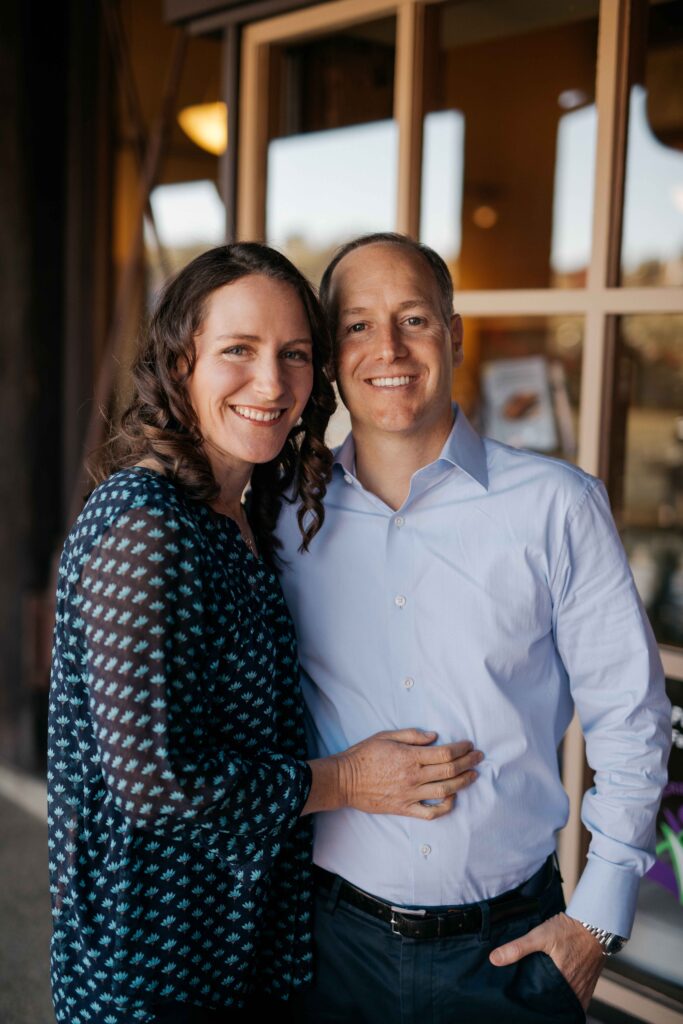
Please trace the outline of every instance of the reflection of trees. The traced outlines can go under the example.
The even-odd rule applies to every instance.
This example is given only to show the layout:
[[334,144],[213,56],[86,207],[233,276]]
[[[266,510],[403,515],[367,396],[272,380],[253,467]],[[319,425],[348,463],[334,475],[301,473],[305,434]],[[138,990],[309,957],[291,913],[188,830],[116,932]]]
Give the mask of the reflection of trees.
[[[152,247],[147,247],[145,253],[145,291],[148,309],[152,306],[155,297],[169,276],[165,273],[160,261],[158,250]],[[170,275],[174,275],[198,255],[212,247],[208,244],[195,244],[190,246],[165,249],[166,262],[170,270]]]
[[662,262],[656,259],[645,260],[635,268],[622,267],[622,284],[627,287],[674,287],[683,285],[683,251],[678,258]]
[[638,365],[638,371],[634,376],[632,401],[639,406],[656,408],[683,409],[683,315],[659,314],[644,314],[636,316],[627,316],[622,319],[621,331],[622,341],[628,355]]
[[341,239],[323,247],[311,246],[303,236],[293,235],[288,237],[284,245],[279,248],[316,287],[318,286],[323,272],[336,250],[347,239]]

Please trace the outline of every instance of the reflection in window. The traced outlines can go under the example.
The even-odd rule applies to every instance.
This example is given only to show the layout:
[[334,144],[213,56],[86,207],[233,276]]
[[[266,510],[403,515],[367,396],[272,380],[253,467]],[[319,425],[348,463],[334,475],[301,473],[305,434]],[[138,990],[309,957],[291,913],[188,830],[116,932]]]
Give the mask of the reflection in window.
[[337,246],[360,234],[394,229],[397,197],[397,129],[393,117],[393,97],[396,19],[392,17],[357,25],[334,34],[272,48],[270,72],[271,97],[266,190],[266,240],[286,253],[310,279],[316,282]]
[[[683,0],[650,5],[646,48],[632,64],[636,69],[630,97],[622,251],[622,283],[628,286],[642,285],[683,286]],[[633,44],[638,45],[644,37],[641,32]]]
[[617,376],[610,486],[615,513],[619,522],[637,586],[659,641],[683,646],[683,316],[651,314],[625,317],[620,322],[617,356]]
[[576,458],[583,333],[583,319],[576,317],[465,318],[465,363],[454,375],[454,394],[483,433],[503,442],[572,460]]
[[459,111],[448,110],[427,114],[424,120],[422,181],[421,186],[421,216],[420,239],[440,254],[449,266],[455,287],[459,286],[457,272],[461,243],[461,230],[463,182],[464,118]]
[[283,251],[306,273],[316,279],[339,244],[355,236],[372,231],[393,230],[395,222],[397,175],[397,131],[394,121],[387,120],[276,139],[270,143],[268,155],[267,200],[267,241]]
[[[477,0],[466,4],[451,2],[428,8],[429,27],[425,82],[422,239],[442,250],[460,289],[491,289],[583,286],[589,257],[592,214],[596,121],[594,107],[598,2],[538,4],[535,0],[509,0],[505,3]],[[440,147],[433,142],[448,125],[432,119],[451,115],[450,138]],[[451,189],[451,199],[441,203],[441,224],[435,212],[445,189]],[[447,167],[439,166],[444,153]]]
[[[591,104],[580,109],[571,109],[559,119],[557,134],[557,148],[552,225],[551,264],[555,284],[559,286],[580,287],[585,284],[585,271],[590,248],[593,207],[593,177],[595,161],[597,118],[595,105]],[[584,94],[571,92],[560,99],[563,106],[585,102]]]
[[151,194],[151,204],[159,240],[163,249],[158,248],[148,224],[145,225],[145,243],[148,280],[147,289],[149,301],[154,296],[167,277],[180,269],[198,254],[225,241],[225,210],[214,182],[205,180],[158,186]]

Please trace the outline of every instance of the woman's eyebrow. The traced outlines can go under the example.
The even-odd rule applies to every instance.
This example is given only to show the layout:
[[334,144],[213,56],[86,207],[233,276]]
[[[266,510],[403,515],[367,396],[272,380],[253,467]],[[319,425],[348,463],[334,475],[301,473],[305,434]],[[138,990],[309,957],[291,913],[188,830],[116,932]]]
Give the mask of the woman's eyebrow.
[[[240,332],[223,332],[215,336],[217,341],[224,341],[228,340],[239,341],[262,342],[261,336]],[[311,346],[313,343],[311,338],[307,336],[306,337],[294,338],[283,343],[287,344],[305,344]]]

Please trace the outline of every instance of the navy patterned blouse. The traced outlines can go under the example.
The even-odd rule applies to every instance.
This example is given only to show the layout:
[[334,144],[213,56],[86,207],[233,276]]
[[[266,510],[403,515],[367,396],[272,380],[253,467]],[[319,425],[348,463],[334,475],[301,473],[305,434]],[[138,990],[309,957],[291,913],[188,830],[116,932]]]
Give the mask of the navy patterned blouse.
[[310,788],[293,628],[275,576],[248,551],[234,522],[187,498],[179,486],[148,469],[118,471],[94,491],[67,539],[60,565],[50,699],[48,796],[50,880],[53,911],[52,980],[57,1022],[111,1024],[154,1021],[154,1005],[176,1001],[211,1007],[239,1007],[253,988],[285,998],[311,977],[310,895],[310,818],[298,818]]

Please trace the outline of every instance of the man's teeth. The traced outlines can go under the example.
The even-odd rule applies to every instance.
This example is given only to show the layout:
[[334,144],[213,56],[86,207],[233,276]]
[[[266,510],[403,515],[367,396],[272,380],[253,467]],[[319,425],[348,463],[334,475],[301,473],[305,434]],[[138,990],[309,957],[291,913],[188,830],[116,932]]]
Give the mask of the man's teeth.
[[395,387],[408,384],[414,379],[410,376],[399,376],[397,377],[381,377],[369,379],[370,384],[375,387]]
[[245,418],[261,422],[271,422],[280,418],[284,410],[263,411],[239,406],[234,406],[235,411],[240,415]]

